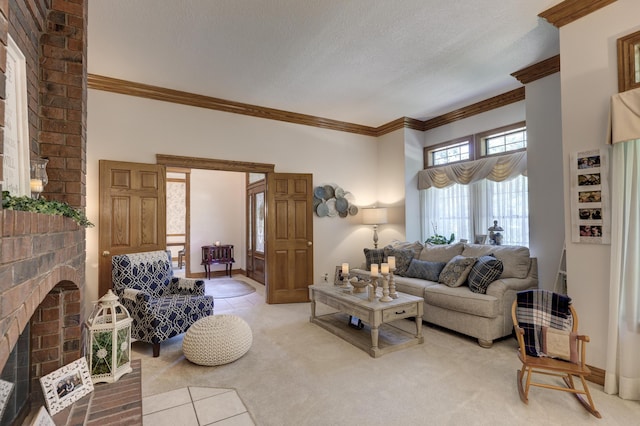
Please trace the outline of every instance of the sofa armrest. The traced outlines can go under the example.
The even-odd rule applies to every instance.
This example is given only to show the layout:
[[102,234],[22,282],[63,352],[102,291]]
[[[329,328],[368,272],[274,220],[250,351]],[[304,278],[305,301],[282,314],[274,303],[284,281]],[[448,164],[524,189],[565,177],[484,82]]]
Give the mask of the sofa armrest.
[[537,258],[531,258],[531,263],[528,275],[524,278],[504,278],[496,280],[488,286],[486,293],[500,299],[502,299],[505,293],[509,291],[517,292],[538,287]]
[[203,296],[205,293],[205,285],[203,280],[199,280],[186,278],[173,277],[171,283],[170,292],[173,294],[186,295],[190,295]]

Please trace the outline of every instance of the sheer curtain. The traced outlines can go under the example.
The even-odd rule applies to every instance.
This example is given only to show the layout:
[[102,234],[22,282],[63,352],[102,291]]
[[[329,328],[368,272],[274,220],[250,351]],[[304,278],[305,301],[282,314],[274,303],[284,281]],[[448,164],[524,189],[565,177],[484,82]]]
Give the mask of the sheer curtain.
[[609,301],[609,322],[605,384],[604,389],[606,393],[617,394],[623,399],[640,400],[640,333],[640,152],[640,139],[618,143],[613,146],[612,165],[612,181],[611,202],[612,206],[610,294]]
[[437,232],[447,237],[453,232],[458,240],[462,238],[473,242],[476,234],[487,234],[489,227],[493,225],[493,220],[498,220],[500,226],[504,228],[503,237],[503,244],[529,246],[528,199],[527,177],[519,176],[510,180],[495,182],[485,179],[466,185],[454,184],[444,188],[438,188],[432,187],[423,191],[423,241],[435,233],[433,228],[437,225]]

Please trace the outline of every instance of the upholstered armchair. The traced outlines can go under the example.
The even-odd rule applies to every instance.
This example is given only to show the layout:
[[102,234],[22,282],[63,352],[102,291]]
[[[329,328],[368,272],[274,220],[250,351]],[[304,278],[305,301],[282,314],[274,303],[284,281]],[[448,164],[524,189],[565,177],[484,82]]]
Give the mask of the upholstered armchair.
[[113,287],[122,304],[126,307],[133,319],[131,331],[131,338],[153,344],[153,357],[159,356],[161,342],[187,331],[191,325],[199,319],[213,314],[214,298],[204,294],[204,281],[173,277],[173,270],[166,251],[154,251],[130,254],[112,256],[112,275]]

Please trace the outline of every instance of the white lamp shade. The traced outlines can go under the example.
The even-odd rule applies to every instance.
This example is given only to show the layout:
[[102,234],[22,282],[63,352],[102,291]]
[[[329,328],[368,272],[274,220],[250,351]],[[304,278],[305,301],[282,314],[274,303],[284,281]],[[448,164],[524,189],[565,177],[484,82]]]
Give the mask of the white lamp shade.
[[362,215],[363,224],[369,225],[373,225],[386,224],[388,219],[387,218],[387,208],[362,208],[363,217]]

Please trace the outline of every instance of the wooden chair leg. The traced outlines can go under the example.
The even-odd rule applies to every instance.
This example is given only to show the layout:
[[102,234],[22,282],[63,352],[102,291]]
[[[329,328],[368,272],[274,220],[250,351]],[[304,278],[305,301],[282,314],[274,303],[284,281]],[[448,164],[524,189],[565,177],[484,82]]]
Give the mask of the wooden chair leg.
[[[581,395],[577,393],[573,393],[576,398],[586,410],[597,418],[602,418],[601,414],[596,410],[595,405],[590,394],[590,392],[585,379],[584,376],[579,376],[581,380],[584,392],[587,397],[588,401],[585,400]],[[572,378],[569,374],[568,377],[562,377],[567,385],[572,388],[575,389]]]
[[523,369],[517,371],[517,380],[518,392],[521,400],[526,404],[528,404],[528,400],[526,395],[525,395],[522,383],[523,379],[524,371],[524,366]]
[[153,357],[158,357],[160,352],[160,343],[153,343]]

